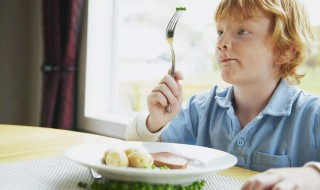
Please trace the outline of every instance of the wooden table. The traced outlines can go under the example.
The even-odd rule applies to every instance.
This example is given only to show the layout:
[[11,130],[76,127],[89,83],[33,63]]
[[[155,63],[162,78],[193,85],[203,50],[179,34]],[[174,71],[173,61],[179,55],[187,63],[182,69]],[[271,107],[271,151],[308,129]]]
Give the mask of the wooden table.
[[[63,130],[48,128],[37,127],[27,126],[5,125],[0,125],[0,164],[4,163],[8,163],[31,160],[36,159],[59,155],[63,154],[65,150],[73,146],[88,142],[93,143],[101,143],[111,141],[120,141],[120,140],[103,136],[85,133]],[[244,169],[237,167],[233,167],[218,173],[223,175],[243,180],[247,179],[251,176],[257,173],[253,171]]]

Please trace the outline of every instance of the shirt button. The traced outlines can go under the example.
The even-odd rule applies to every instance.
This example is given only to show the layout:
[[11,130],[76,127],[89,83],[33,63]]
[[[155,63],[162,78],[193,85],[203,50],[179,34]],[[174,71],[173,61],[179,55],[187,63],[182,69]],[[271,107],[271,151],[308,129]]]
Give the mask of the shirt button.
[[238,147],[242,147],[246,144],[245,143],[244,139],[238,139],[240,140],[236,140],[238,141],[236,142]]

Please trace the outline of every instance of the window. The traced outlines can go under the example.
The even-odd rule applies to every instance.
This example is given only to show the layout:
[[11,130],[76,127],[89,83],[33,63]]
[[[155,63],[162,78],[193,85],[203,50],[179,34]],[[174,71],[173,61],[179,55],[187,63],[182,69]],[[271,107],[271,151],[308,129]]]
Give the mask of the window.
[[[212,86],[217,84],[227,86],[220,78],[215,61],[214,53],[216,34],[213,18],[214,11],[219,1],[205,0],[198,1],[180,0],[165,1],[161,0],[97,0],[88,2],[87,40],[85,66],[81,77],[85,85],[80,87],[84,93],[80,98],[80,103],[85,103],[79,107],[82,111],[79,116],[81,128],[87,131],[123,138],[126,124],[135,116],[138,111],[147,110],[146,99],[149,92],[168,70],[170,68],[171,58],[169,46],[165,39],[165,29],[176,7],[182,6],[187,7],[187,11],[183,13],[176,28],[173,47],[176,55],[176,67],[185,74],[184,89],[185,100],[192,95],[207,90]],[[308,74],[302,81],[301,88],[320,96],[320,86],[316,82],[320,80],[320,58],[319,54],[310,60],[309,66],[305,68]],[[316,0],[307,0],[306,3],[316,35],[320,39],[320,25],[319,14],[314,7],[320,7],[320,2]]]

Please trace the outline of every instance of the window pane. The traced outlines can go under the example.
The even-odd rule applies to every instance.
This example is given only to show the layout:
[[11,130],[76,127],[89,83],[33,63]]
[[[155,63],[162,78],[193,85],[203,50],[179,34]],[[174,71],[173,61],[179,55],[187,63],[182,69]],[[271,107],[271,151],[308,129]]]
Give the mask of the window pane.
[[112,27],[113,19],[113,2],[108,0],[97,0],[93,1],[88,1],[88,14],[87,47],[86,63],[85,74],[86,72],[85,81],[85,107],[84,114],[86,117],[97,118],[104,118],[104,117],[108,111],[109,106],[110,92],[111,86],[109,82],[110,75],[109,71],[111,67],[112,57],[113,31]]
[[[165,38],[165,30],[170,19],[178,6],[186,6],[178,1],[169,1],[155,0],[120,0],[118,6],[119,10],[118,15],[118,60],[119,62],[117,70],[118,82],[118,97],[116,105],[120,111],[138,111],[146,109],[146,97],[151,90],[157,83],[168,71],[171,66],[171,56],[169,46]],[[214,84],[221,82],[214,59],[214,53],[215,29],[211,17],[218,1],[204,1],[203,6],[199,6],[199,3],[188,4],[188,10],[183,13],[177,25],[173,43],[176,59],[176,69],[181,70],[185,76],[184,85],[185,98],[190,96],[190,95],[209,88]],[[209,9],[203,9],[207,6],[212,7]]]

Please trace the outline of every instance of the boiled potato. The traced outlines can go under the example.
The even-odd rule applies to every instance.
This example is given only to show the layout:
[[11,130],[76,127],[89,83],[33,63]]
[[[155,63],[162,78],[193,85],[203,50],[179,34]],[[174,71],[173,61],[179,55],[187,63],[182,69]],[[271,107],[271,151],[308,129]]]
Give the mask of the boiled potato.
[[141,168],[150,167],[152,166],[154,161],[152,155],[148,153],[143,151],[137,151],[132,153],[128,156],[129,164],[130,167]]
[[110,151],[106,151],[103,156],[103,159],[102,160],[105,165],[106,163],[106,159],[109,152]]
[[125,152],[128,157],[131,153],[143,151],[141,152],[147,152],[145,150],[138,148],[128,148],[124,150],[126,151]]
[[121,150],[113,149],[109,149],[107,152],[105,161],[106,163],[106,164],[115,166],[128,167],[129,165],[128,157],[127,157],[125,152]]

